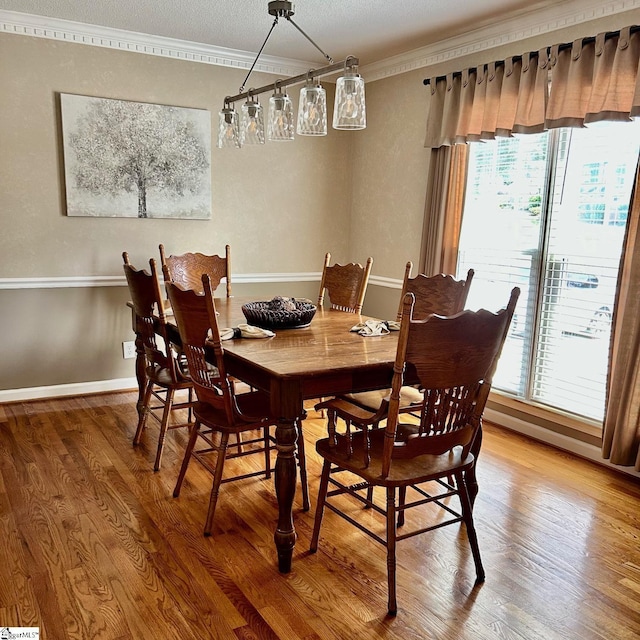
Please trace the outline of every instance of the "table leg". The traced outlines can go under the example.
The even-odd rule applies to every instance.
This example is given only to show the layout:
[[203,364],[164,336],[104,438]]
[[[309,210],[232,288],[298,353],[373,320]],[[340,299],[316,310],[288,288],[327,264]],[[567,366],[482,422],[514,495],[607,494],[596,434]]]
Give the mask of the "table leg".
[[275,487],[278,503],[279,511],[277,527],[274,537],[278,556],[278,565],[280,573],[289,573],[291,569],[292,556],[296,538],[293,520],[292,508],[295,494],[297,466],[295,456],[297,432],[295,425],[295,420],[280,420],[276,429],[276,447],[278,451],[275,470]]
[[277,456],[275,470],[275,487],[278,504],[278,522],[274,537],[278,558],[278,565],[281,573],[290,573],[296,537],[293,519],[293,503],[295,495],[297,470],[296,451],[297,432],[296,421],[303,413],[303,394],[300,380],[289,378],[275,378],[271,380],[270,391],[272,415],[279,417],[276,432],[276,440]]

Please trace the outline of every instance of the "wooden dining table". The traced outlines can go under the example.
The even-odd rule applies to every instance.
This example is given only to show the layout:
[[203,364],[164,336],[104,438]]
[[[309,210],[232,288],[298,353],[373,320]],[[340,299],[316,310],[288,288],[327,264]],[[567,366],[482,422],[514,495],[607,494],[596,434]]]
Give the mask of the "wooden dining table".
[[[280,573],[290,572],[296,537],[292,510],[295,493],[297,467],[295,457],[297,435],[295,421],[304,415],[304,400],[344,393],[390,387],[397,345],[398,333],[393,331],[383,336],[365,337],[351,331],[352,327],[368,318],[356,314],[319,308],[310,324],[301,328],[277,330],[274,337],[257,339],[239,338],[224,341],[225,361],[228,374],[270,394],[272,415],[277,420],[276,435],[277,457],[275,471],[275,486],[278,504],[278,519],[274,537]],[[235,327],[246,321],[242,311],[243,304],[256,298],[230,297],[215,299],[219,328]],[[141,400],[145,381],[143,352],[137,350],[136,372]]]

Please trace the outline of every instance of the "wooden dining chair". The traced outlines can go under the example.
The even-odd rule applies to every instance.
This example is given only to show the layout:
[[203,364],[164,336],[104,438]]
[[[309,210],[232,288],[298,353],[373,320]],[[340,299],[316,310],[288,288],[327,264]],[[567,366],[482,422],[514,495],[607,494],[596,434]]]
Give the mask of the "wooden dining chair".
[[[191,420],[191,408],[193,404],[191,379],[188,374],[181,366],[168,336],[164,307],[155,259],[150,260],[150,272],[135,269],[130,262],[128,254],[123,252],[123,266],[131,297],[139,338],[143,344],[135,346],[144,350],[145,362],[146,385],[143,396],[142,406],[133,444],[138,445],[146,428],[148,416],[151,416],[161,424],[154,467],[154,471],[158,471],[161,465],[161,461],[167,430],[190,426]],[[173,410],[189,409],[188,421],[170,425],[170,417]],[[175,402],[175,393],[183,390],[187,390],[188,400],[181,402]]]
[[[345,265],[336,264],[330,265],[331,255],[328,251],[325,256],[317,306],[323,308],[326,293],[330,309],[358,314],[361,312],[373,262],[373,258],[369,257],[364,267],[358,263],[349,263]],[[325,417],[325,410],[319,406],[315,409],[320,413],[321,417]]]
[[[170,281],[179,285],[184,289],[191,289],[202,293],[202,275],[207,274],[210,278],[215,291],[224,278],[226,285],[226,296],[231,297],[231,273],[230,246],[226,244],[224,257],[217,255],[207,255],[196,252],[189,252],[179,255],[166,255],[164,245],[160,243],[159,248],[165,284]],[[241,434],[237,434],[237,444],[241,447]]]
[[452,315],[464,309],[467,301],[470,286],[474,276],[474,269],[469,269],[465,278],[459,279],[447,274],[438,274],[430,276],[421,273],[411,278],[412,262],[408,261],[406,265],[397,318],[398,323],[402,319],[403,303],[406,292],[415,294],[414,319],[426,318],[429,314]]
[[191,289],[202,293],[202,275],[207,273],[215,291],[224,278],[226,285],[226,297],[231,296],[231,269],[230,246],[226,244],[224,257],[217,255],[207,255],[196,252],[189,252],[179,255],[166,255],[164,245],[160,243],[159,248],[165,282],[169,280],[179,285],[185,289]]
[[349,263],[345,265],[335,264],[330,266],[331,255],[328,251],[325,256],[318,300],[318,308],[324,305],[325,293],[328,297],[330,308],[353,313],[361,313],[373,261],[372,257],[368,258],[364,267],[357,263]]
[[[328,437],[317,441],[316,450],[324,461],[310,550],[316,552],[325,505],[387,548],[388,610],[393,616],[397,611],[396,582],[396,542],[446,525],[464,522],[476,569],[476,584],[485,580],[475,528],[467,475],[473,472],[475,461],[472,446],[481,429],[482,417],[492,380],[520,290],[514,287],[506,308],[495,313],[486,310],[464,311],[452,316],[431,315],[425,320],[412,319],[415,297],[411,292],[405,296],[386,428],[370,430],[365,427],[355,433],[338,434],[336,428],[336,411],[328,410]],[[418,382],[424,398],[418,418],[401,422],[400,393],[406,377]],[[443,507],[430,526],[422,520],[411,521],[410,530],[398,534],[398,528],[405,526],[405,511],[427,504]],[[385,517],[386,533],[380,536],[374,529],[370,510],[365,518],[359,518],[343,499],[335,497],[348,494],[376,513]],[[370,487],[381,487],[386,498],[378,504],[369,493],[361,494]]]
[[[237,395],[226,371],[223,346],[221,342],[215,306],[213,285],[210,277],[204,273],[201,282],[202,294],[192,290],[186,290],[172,282],[167,282],[167,289],[197,398],[194,408],[195,419],[173,494],[178,498],[191,458],[196,459],[214,476],[204,531],[205,535],[210,536],[221,484],[236,480],[262,475],[269,479],[273,470],[270,456],[275,440],[269,429],[278,423],[270,413],[270,396],[259,390]],[[236,476],[222,478],[226,459],[261,453],[264,457],[263,469]],[[229,436],[257,430],[258,437],[243,440],[243,449],[229,451]],[[300,478],[306,496],[307,483],[305,459],[303,449],[300,453]],[[299,419],[297,425],[299,446],[304,447]]]
[[[397,321],[401,322],[404,296],[408,293],[413,293],[415,297],[413,312],[415,319],[423,319],[432,314],[447,316],[456,314],[465,308],[470,286],[474,275],[474,269],[469,269],[465,279],[455,279],[452,275],[440,274],[429,276],[421,274],[411,278],[412,262],[408,261],[406,265],[404,274],[400,304],[397,315]],[[388,404],[391,389],[383,389],[356,393],[345,394],[342,398],[352,402],[367,411],[380,411],[383,420]],[[401,394],[401,411],[410,412],[414,410],[414,405],[422,403],[421,393],[410,387],[403,387]]]

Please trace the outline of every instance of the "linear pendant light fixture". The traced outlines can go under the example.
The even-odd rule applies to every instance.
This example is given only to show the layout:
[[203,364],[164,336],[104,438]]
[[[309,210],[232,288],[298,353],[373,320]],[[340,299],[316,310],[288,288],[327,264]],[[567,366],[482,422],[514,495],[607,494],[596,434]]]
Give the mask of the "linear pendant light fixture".
[[[366,117],[364,81],[358,73],[358,59],[351,56],[336,64],[291,18],[295,13],[294,3],[284,0],[274,0],[268,3],[268,13],[274,17],[273,23],[237,95],[227,96],[224,100],[224,107],[219,113],[218,148],[237,148],[251,144],[264,144],[265,140],[272,141],[289,141],[294,139],[294,130],[299,135],[322,136],[327,134],[327,115],[326,94],[318,78],[341,71],[343,75],[337,78],[332,127],[341,130],[357,130],[366,128]],[[322,54],[329,64],[319,69],[311,69],[306,73],[285,79],[279,79],[275,83],[257,88],[244,89],[269,38],[280,18],[285,18]],[[305,82],[300,92],[297,125],[294,121],[292,101],[286,91],[286,87]],[[263,108],[258,99],[259,94],[271,92],[267,115],[267,130],[266,137]],[[238,114],[234,103],[244,101]]]

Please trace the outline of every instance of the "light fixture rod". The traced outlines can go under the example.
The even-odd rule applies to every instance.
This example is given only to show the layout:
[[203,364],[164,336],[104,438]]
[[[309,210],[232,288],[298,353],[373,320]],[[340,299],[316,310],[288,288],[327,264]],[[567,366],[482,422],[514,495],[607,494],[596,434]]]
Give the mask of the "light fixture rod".
[[286,19],[314,46],[323,56],[330,64],[334,62],[332,58],[318,46],[316,42],[309,36],[305,32],[302,28],[297,25],[289,15],[285,15]]
[[278,17],[277,14],[270,29],[248,72],[242,84],[239,89],[240,92],[244,92],[246,84],[250,76],[254,69],[257,62],[275,27],[278,23]]
[[[345,60],[325,66],[319,69],[312,69],[305,73],[277,81],[279,87],[284,87],[303,82],[310,78],[316,78],[325,76],[347,68],[358,67],[359,59],[349,55]],[[228,96],[224,99],[225,104],[230,104],[247,98],[250,94],[254,96],[263,93],[273,91],[274,87],[274,83],[269,84],[249,91],[243,91],[236,95]]]

